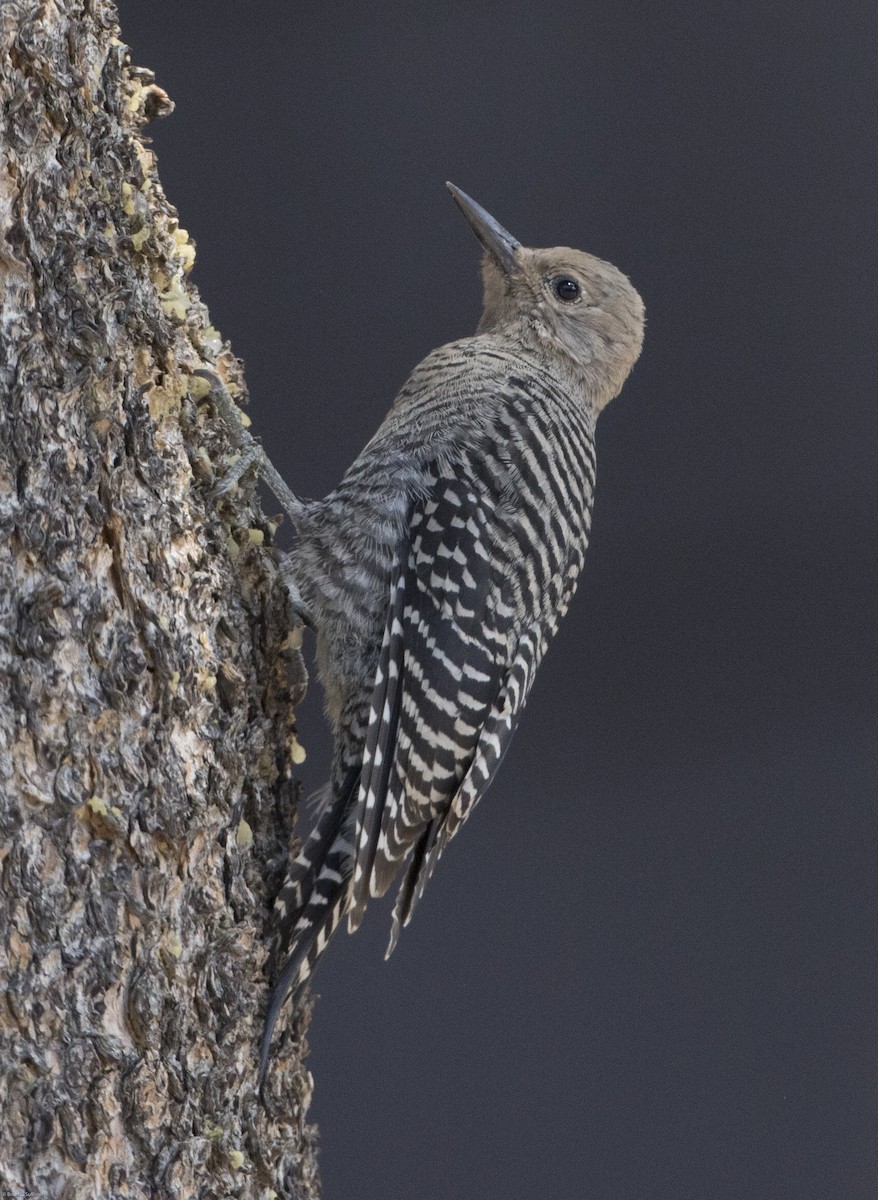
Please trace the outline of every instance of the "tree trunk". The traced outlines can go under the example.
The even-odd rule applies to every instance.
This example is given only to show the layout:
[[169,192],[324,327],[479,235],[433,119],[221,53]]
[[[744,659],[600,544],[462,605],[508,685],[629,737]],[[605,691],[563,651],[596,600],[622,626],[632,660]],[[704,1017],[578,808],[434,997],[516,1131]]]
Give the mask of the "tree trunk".
[[0,90],[4,125],[0,149],[0,855],[0,1194],[4,1200],[145,1197],[316,1197],[313,1132],[305,1122],[311,1081],[301,1061],[304,1020],[286,1041],[261,1099],[254,1092],[258,1045],[266,995],[267,903],[287,859],[296,794],[290,771],[301,756],[292,712],[306,680],[271,544],[274,529],[247,488],[219,504],[211,483],[232,448],[193,371],[207,365],[242,397],[241,368],[214,328],[187,275],[196,252],[162,191],[140,128],[172,107],[148,71],[131,68],[108,0],[2,0]]

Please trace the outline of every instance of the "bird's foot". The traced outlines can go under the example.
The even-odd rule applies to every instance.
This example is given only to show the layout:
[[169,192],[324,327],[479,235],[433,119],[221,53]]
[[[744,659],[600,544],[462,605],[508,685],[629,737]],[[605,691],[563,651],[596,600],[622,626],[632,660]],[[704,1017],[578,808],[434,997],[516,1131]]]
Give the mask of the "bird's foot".
[[223,422],[231,439],[240,453],[238,458],[215,487],[215,495],[221,497],[230,493],[250,470],[254,470],[258,477],[262,478],[281,505],[295,526],[303,514],[304,504],[290,489],[270,460],[264,449],[245,428],[242,422],[242,413],[217,375],[205,369],[198,369],[193,373],[207,380],[210,387],[208,397],[218,415]]
[[315,630],[315,622],[311,611],[302,596],[292,570],[291,559],[289,555],[283,555],[281,561],[280,574],[286,588],[291,609],[301,623],[310,629]]

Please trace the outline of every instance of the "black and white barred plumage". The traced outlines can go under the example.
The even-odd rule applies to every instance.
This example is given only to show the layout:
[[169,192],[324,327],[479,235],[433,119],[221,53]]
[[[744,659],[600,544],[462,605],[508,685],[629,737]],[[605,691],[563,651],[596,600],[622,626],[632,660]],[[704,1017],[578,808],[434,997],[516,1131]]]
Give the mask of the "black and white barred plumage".
[[273,1026],[286,995],[303,984],[342,917],[356,930],[371,896],[381,896],[402,871],[388,955],[409,919],[442,852],[489,786],[520,717],[537,668],[576,587],[588,540],[595,475],[594,424],[600,409],[618,391],[639,353],[643,329],[643,304],[627,280],[611,265],[569,249],[525,250],[467,197],[451,190],[485,247],[485,313],[477,335],[437,349],[415,369],[382,425],[334,491],[321,502],[296,504],[298,543],[290,570],[318,635],[318,664],[337,743],[326,804],[277,901],[279,970],[267,1018],[260,1073],[265,1072]]

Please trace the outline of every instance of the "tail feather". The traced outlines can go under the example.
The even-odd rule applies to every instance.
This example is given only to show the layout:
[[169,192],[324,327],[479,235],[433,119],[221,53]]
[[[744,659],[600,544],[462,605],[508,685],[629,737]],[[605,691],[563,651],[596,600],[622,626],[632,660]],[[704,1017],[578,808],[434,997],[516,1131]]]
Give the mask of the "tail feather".
[[266,1015],[260,1051],[258,1088],[262,1087],[268,1068],[272,1039],[279,1015],[288,995],[297,996],[309,979],[330,938],[344,916],[348,903],[348,879],[335,869],[326,869],[318,878],[314,896],[305,908],[294,933],[294,950],[287,959],[274,983]]
[[341,788],[332,790],[315,827],[291,866],[286,880],[274,902],[276,936],[274,947],[268,965],[269,976],[273,976],[278,962],[282,962],[288,953],[290,946],[297,937],[298,923],[314,891],[319,874],[327,860],[337,839],[359,777],[359,771],[354,767],[348,773]]
[[268,1066],[272,1037],[281,1010],[289,994],[297,995],[310,977],[319,958],[349,905],[349,885],[353,861],[353,828],[354,814],[351,801],[359,782],[359,769],[352,769],[332,799],[290,870],[290,874],[276,901],[278,917],[276,939],[269,966],[273,981],[261,1045],[258,1084],[262,1086]]

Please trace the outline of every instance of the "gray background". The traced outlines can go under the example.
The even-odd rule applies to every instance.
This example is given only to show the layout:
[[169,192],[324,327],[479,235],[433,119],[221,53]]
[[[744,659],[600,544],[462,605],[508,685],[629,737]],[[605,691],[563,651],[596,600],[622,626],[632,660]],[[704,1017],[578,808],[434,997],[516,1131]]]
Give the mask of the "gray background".
[[[311,1044],[328,1200],[481,1200],[584,1196],[606,1200],[873,1200],[878,1192],[875,731],[876,181],[875,5],[665,3],[443,4],[122,3],[123,30],[136,62],[153,67],[179,108],[153,131],[164,184],[200,247],[195,276],[216,324],[246,361],[254,426],[290,483],[305,496],[328,492],[375,428],[410,368],[434,345],[472,331],[479,315],[478,247],[442,186],[452,178],[530,245],[572,244],[616,261],[643,292],[649,317],[645,354],[620,398],[601,417],[594,535],[580,592],[537,681],[526,718],[490,795],[445,858],[392,962],[382,963],[390,912],[378,905],[356,939],[339,936],[320,968]],[[302,712],[308,787],[321,782],[329,754],[316,688]]]

